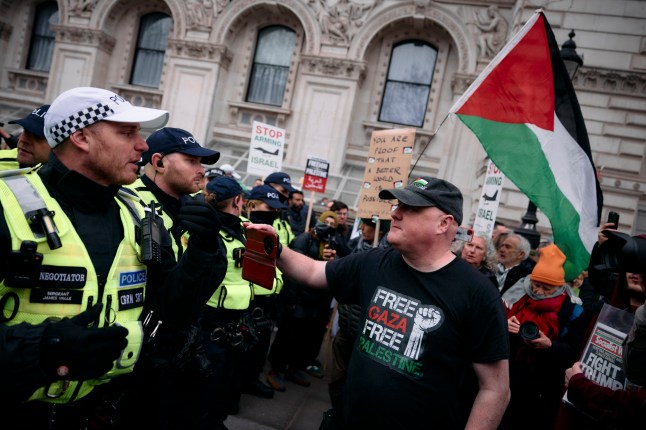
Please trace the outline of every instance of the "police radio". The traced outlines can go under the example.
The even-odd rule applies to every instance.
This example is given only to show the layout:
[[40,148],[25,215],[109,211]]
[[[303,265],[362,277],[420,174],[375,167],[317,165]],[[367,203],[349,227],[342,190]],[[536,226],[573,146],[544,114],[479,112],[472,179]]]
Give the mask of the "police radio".
[[161,235],[162,221],[156,212],[154,203],[152,200],[150,204],[144,208],[145,215],[141,224],[141,259],[143,264],[161,264]]

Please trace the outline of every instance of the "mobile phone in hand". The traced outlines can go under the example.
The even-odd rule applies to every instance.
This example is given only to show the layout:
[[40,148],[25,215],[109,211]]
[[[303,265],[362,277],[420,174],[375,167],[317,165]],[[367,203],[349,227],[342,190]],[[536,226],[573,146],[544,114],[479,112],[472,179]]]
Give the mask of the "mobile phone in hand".
[[607,224],[608,223],[612,223],[613,225],[613,229],[618,229],[619,215],[618,213],[613,211],[609,211],[608,214]]
[[242,278],[269,290],[273,289],[276,273],[276,260],[278,243],[278,239],[276,235],[267,232],[251,229],[247,230],[247,237],[242,265]]
[[474,233],[473,229],[460,226],[457,231],[454,240],[459,240],[467,242],[471,242]]

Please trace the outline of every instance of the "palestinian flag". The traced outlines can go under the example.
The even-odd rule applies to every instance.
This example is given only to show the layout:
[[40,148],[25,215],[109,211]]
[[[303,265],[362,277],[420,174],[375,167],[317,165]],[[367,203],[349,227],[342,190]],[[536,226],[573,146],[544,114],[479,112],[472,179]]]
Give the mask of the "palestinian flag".
[[552,31],[543,13],[540,9],[499,53],[450,110],[474,133],[493,162],[550,220],[555,242],[567,257],[565,265],[566,279],[571,280],[587,268],[592,248],[597,239],[597,231],[603,200],[592,158],[586,129],[574,89],[560,55],[560,51]]

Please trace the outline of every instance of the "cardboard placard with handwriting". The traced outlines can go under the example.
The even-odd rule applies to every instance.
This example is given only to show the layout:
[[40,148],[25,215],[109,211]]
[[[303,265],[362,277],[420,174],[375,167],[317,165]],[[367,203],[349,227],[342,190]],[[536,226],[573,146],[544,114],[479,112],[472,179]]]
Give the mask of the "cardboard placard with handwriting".
[[370,218],[377,217],[383,220],[390,220],[391,206],[390,201],[379,199],[378,194],[383,189],[402,188],[406,186],[407,179],[414,146],[415,132],[413,128],[374,131],[371,136],[370,144],[364,176],[360,192],[357,216],[363,218]]

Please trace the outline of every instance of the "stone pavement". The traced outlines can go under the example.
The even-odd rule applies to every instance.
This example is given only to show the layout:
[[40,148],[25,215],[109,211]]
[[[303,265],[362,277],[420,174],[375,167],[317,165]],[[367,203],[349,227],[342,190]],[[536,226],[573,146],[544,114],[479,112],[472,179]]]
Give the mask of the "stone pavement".
[[[328,410],[331,406],[327,389],[327,382],[325,378],[319,379],[311,376],[311,387],[303,387],[286,380],[286,392],[275,392],[274,399],[264,399],[249,395],[243,395],[240,404],[240,410],[237,415],[229,416],[225,423],[229,430],[318,430],[324,411]],[[265,383],[265,373],[260,378]]]

